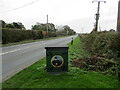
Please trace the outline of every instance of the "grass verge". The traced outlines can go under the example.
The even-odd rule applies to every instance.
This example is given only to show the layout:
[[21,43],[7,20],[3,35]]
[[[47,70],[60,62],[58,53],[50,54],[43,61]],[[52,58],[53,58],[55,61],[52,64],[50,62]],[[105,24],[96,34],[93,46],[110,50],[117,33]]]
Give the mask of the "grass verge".
[[[65,73],[57,74],[51,74],[46,72],[45,69],[45,62],[46,58],[43,58],[29,67],[21,71],[9,79],[3,82],[3,88],[118,88],[118,86],[117,77],[110,75],[104,75],[100,73],[95,72],[91,72],[85,71],[81,69],[74,67],[73,68],[69,62],[69,72]],[[68,44],[69,46],[69,61],[70,63],[73,59],[85,56],[86,56],[90,55],[83,49],[83,45],[80,41],[79,37],[77,37],[74,41],[73,45]]]

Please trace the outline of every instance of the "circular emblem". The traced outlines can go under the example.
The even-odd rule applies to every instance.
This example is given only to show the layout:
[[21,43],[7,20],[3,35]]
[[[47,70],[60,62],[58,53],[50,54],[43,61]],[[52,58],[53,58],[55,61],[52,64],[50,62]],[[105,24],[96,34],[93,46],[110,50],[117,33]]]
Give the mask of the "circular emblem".
[[56,56],[53,56],[51,60],[51,64],[55,67],[59,67],[62,66],[63,62],[64,62],[63,58],[59,55],[54,55]]

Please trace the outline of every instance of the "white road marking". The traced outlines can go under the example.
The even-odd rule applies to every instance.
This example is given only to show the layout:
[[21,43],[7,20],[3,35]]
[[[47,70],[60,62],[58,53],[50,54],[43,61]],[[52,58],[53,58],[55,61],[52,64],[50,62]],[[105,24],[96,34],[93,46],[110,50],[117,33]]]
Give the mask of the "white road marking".
[[[0,56],[3,55],[10,53],[16,52],[22,50],[33,47],[37,46],[35,45],[31,45],[33,46],[28,46],[24,48],[13,50],[7,52],[1,53],[0,52]],[[26,44],[21,44],[21,45],[9,46],[12,47],[19,46],[28,45]],[[33,43],[37,43],[39,42],[35,42]],[[45,42],[43,41],[42,41],[40,42]],[[38,43],[38,45],[39,45],[39,44]],[[9,47],[8,46],[8,48],[9,48]]]
[[31,47],[29,46],[30,47],[21,48],[23,49],[18,49],[6,52],[2,53],[0,53],[0,55],[2,55],[15,52],[22,50],[29,48]]

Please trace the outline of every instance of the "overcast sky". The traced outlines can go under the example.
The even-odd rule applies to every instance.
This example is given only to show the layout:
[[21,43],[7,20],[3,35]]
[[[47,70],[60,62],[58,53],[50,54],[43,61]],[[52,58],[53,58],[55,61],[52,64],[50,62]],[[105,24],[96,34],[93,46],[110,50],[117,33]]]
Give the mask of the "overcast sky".
[[[4,20],[6,23],[17,22],[22,22],[28,30],[29,29],[31,28],[31,25],[33,25],[37,22],[44,23],[46,23],[46,16],[48,13],[49,17],[49,22],[59,26],[60,25],[68,25],[77,32],[85,32],[83,33],[90,32],[92,31],[95,21],[94,16],[97,11],[97,4],[96,2],[92,3],[93,0],[0,0],[0,20]],[[106,0],[106,4],[102,2],[100,8],[100,15],[99,26],[101,29],[102,30],[107,30],[114,29],[116,30],[117,15],[118,7],[118,0]]]

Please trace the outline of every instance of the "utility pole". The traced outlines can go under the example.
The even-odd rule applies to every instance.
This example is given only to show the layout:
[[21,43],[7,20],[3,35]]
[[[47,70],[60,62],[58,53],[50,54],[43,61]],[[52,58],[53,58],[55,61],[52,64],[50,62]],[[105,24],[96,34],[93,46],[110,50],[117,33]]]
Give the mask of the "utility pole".
[[47,16],[47,38],[48,36],[48,14]]
[[117,26],[117,32],[120,32],[120,0],[118,2],[118,13]]
[[95,32],[98,31],[98,22],[100,14],[99,12],[100,10],[100,3],[102,2],[106,3],[107,2],[102,0],[100,1],[96,0],[98,1],[92,1],[92,3],[97,2],[98,2],[97,14],[96,12],[95,16],[96,15],[95,19],[96,21],[94,29]]

